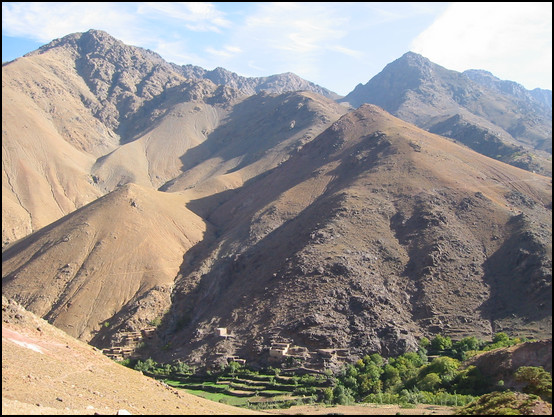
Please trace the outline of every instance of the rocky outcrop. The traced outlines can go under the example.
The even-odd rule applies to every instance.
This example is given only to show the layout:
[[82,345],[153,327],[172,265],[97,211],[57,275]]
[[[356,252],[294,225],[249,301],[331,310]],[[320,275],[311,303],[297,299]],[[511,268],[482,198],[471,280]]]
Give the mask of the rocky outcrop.
[[522,389],[521,384],[514,380],[514,374],[518,368],[522,366],[541,367],[552,374],[552,339],[522,343],[508,348],[500,348],[474,357],[464,363],[464,367],[471,366],[476,366],[480,371],[483,376],[492,386],[503,380],[505,388],[511,388]]

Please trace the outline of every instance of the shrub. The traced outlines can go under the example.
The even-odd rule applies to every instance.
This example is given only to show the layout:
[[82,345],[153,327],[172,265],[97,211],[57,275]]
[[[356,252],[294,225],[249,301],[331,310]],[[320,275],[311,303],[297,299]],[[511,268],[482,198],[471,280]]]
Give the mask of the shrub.
[[447,357],[443,356],[436,358],[430,363],[422,367],[419,372],[418,377],[420,379],[424,378],[426,374],[433,373],[439,375],[443,383],[448,383],[453,380],[456,375],[456,371],[459,366],[459,361],[455,359]]
[[419,341],[418,343],[421,348],[429,349],[427,348],[429,347],[431,342],[430,341],[427,337],[422,337]]
[[537,397],[519,393],[517,394],[511,391],[505,391],[503,392],[494,392],[483,395],[476,400],[457,410],[455,414],[460,415],[528,415],[533,414],[533,408],[536,403]]
[[152,372],[156,369],[158,365],[152,358],[148,358],[144,362],[140,360],[137,363],[134,368],[135,370],[145,372]]
[[452,341],[449,336],[443,337],[443,336],[439,334],[432,340],[430,346],[432,350],[438,352],[446,350],[452,348]]
[[440,386],[441,382],[441,378],[438,374],[434,373],[429,373],[418,382],[417,385],[418,388],[423,391],[434,391]]
[[543,400],[551,402],[552,400],[552,376],[541,367],[523,366],[516,370],[514,377],[516,381],[527,384],[523,389],[524,393],[539,395]]

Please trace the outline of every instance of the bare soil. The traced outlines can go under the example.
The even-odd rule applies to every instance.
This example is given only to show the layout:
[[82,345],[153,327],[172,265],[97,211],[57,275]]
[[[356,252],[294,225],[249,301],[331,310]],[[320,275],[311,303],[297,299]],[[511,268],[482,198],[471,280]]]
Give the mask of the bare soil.
[[71,337],[28,312],[16,303],[7,301],[3,296],[2,311],[2,415],[57,415],[61,414],[84,415],[90,414],[115,415],[125,410],[131,414],[154,415],[180,414],[187,415],[209,414],[214,415],[225,415],[264,414],[263,412],[237,408],[207,400],[170,387],[114,362],[92,347]]
[[288,409],[270,410],[266,412],[277,414],[298,415],[327,415],[332,414],[355,415],[449,415],[454,414],[454,408],[450,407],[433,405],[426,405],[422,404],[418,405],[413,408],[404,408],[398,405],[388,405],[366,404],[367,405],[332,406],[312,405],[298,406],[294,406]]

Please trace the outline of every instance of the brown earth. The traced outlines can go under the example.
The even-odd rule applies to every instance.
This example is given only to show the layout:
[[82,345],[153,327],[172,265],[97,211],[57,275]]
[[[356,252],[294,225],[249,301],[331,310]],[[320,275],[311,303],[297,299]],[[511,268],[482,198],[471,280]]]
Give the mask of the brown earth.
[[116,415],[119,410],[126,410],[132,414],[152,415],[177,414],[206,414],[219,415],[264,414],[259,412],[224,405],[179,391],[114,362],[92,347],[71,337],[25,310],[14,302],[2,297],[2,414],[71,414],[75,415],[86,414]]
[[[257,94],[249,97],[205,79],[190,79],[155,54],[125,45],[102,32],[92,31],[63,38],[30,55],[3,65],[3,217],[2,292],[71,335],[100,348],[115,345],[123,334],[156,326],[156,337],[140,353],[162,362],[183,358],[189,365],[210,365],[235,355],[265,367],[273,340],[282,338],[309,350],[345,348],[351,361],[371,351],[391,356],[416,348],[418,338],[442,333],[458,339],[472,334],[486,339],[499,331],[536,338],[552,337],[552,179],[494,160],[399,119],[373,104],[352,111],[317,93]],[[230,337],[217,336],[220,327],[226,328]]]

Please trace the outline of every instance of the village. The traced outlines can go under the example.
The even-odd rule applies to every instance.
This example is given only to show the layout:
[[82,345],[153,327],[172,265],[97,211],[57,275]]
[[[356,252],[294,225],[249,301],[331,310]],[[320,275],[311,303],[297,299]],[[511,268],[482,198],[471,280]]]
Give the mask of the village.
[[[274,334],[271,339],[269,347],[264,348],[270,366],[280,366],[297,373],[322,373],[326,369],[338,368],[349,361],[350,349],[340,348],[333,348],[310,350],[304,346],[295,345],[291,340]],[[118,362],[128,359],[143,359],[139,351],[140,347],[157,337],[155,327],[149,327],[139,331],[123,332],[117,335],[111,347],[103,349],[102,353],[111,359]],[[234,354],[229,354],[229,350],[233,350],[231,342],[225,349],[215,353],[217,363],[228,363],[235,362],[243,366],[247,364],[247,360]],[[214,336],[230,342],[236,337],[224,327],[215,328]]]

